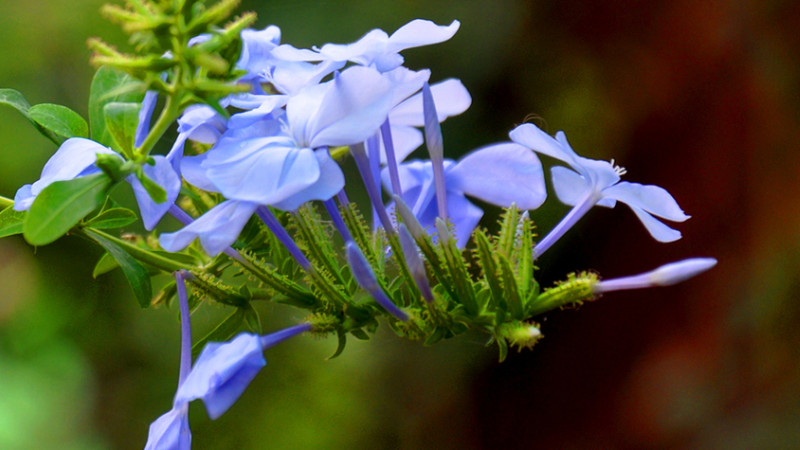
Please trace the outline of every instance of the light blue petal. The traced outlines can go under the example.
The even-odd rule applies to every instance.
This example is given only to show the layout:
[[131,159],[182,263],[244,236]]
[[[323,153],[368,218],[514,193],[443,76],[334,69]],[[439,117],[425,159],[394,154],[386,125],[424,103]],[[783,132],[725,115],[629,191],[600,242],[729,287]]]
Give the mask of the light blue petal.
[[202,166],[206,167],[206,175],[225,197],[230,199],[255,202],[260,204],[269,205],[282,201],[306,188],[318,180],[320,173],[319,164],[312,150],[308,148],[299,148],[288,146],[286,141],[276,138],[261,138],[232,143],[232,145],[218,148],[210,152]]
[[178,389],[175,399],[176,403],[187,402],[199,398],[203,400],[211,419],[216,419],[232,406],[262,367],[266,365],[259,336],[247,333],[241,333],[231,341],[223,343],[208,343],[198,358],[188,376]]
[[447,199],[448,203],[449,220],[453,223],[456,242],[458,248],[464,248],[470,238],[473,231],[479,222],[483,214],[482,210],[473,204],[465,197],[449,191]]
[[304,62],[278,62],[276,66],[272,68],[270,72],[266,74],[266,81],[272,84],[278,92],[290,95],[294,95],[304,88],[318,84],[321,79],[344,66],[344,62],[330,61],[324,61],[317,64],[312,64]]
[[261,120],[271,118],[276,111],[284,106],[288,100],[288,96],[282,95],[267,95],[258,97],[263,97],[263,102],[254,109],[232,115],[228,122],[229,128],[241,128],[249,126]]
[[162,234],[159,239],[160,246],[169,252],[177,252],[187,247],[194,239],[198,238],[207,254],[215,256],[231,245],[237,238],[242,229],[254,212],[258,205],[254,203],[228,200],[217,205],[190,224],[176,232]]
[[393,91],[392,110],[415,93],[419,92],[422,87],[430,78],[430,70],[413,71],[403,67],[398,67],[395,69],[382,74],[392,85]]
[[405,49],[439,43],[449,40],[458,30],[460,26],[460,21],[454,20],[449,26],[443,26],[437,25],[430,20],[415,19],[395,31],[389,38],[386,50],[387,53],[399,52]]
[[389,36],[382,30],[378,29],[374,29],[366,34],[356,42],[349,44],[327,44],[323,45],[319,52],[325,59],[337,61],[351,61],[363,65],[367,65],[371,64],[373,60],[381,56],[385,53],[386,46],[389,40]]
[[68,180],[98,172],[100,170],[94,166],[97,154],[107,154],[119,156],[116,152],[94,141],[83,138],[70,138],[62,143],[58,150],[47,162],[43,168],[40,179],[30,185],[26,185],[19,189],[14,199],[19,199],[19,204],[15,203],[14,208],[19,211],[28,209],[37,195],[45,188],[54,182]]
[[182,116],[178,120],[178,132],[187,135],[188,139],[205,144],[213,144],[217,141],[226,128],[226,120],[213,109],[206,105],[190,105],[184,112]]
[[166,201],[161,203],[155,203],[142,185],[138,178],[133,175],[126,178],[132,186],[140,209],[142,220],[146,230],[150,231],[154,228],[163,216],[175,202],[179,193],[181,185],[180,178],[170,163],[164,156],[157,155],[152,158],[156,161],[154,166],[147,164],[143,165],[143,171],[145,175],[165,190],[167,195]]
[[[443,122],[446,118],[460,114],[467,110],[471,103],[471,97],[469,93],[460,81],[456,79],[450,79],[431,85],[431,91],[436,106],[439,122]],[[424,124],[422,101],[422,94],[418,93],[394,107],[389,116],[392,125],[408,125],[421,128]]]
[[191,433],[188,420],[188,407],[185,403],[175,407],[155,420],[150,426],[148,435],[148,439],[145,446],[145,450],[190,450],[191,446]]
[[575,167],[576,163],[576,156],[569,147],[565,148],[555,139],[534,125],[529,123],[518,126],[509,133],[511,140],[537,152],[565,162]]
[[581,175],[572,170],[565,167],[556,166],[551,169],[553,187],[555,191],[557,198],[563,203],[570,206],[574,206],[580,202],[593,188]]
[[241,55],[237,65],[240,68],[252,72],[259,72],[267,69],[270,65],[272,58],[271,52],[276,48],[280,41],[281,34],[280,30],[277,26],[271,25],[260,31],[249,29],[241,31],[242,48]]
[[663,188],[653,185],[644,185],[636,183],[621,182],[613,186],[604,190],[603,194],[627,204],[633,206],[643,209],[649,213],[668,220],[676,222],[683,222],[691,217],[685,214],[671,195]]
[[307,201],[316,200],[326,201],[336,195],[344,186],[345,182],[343,173],[338,165],[329,155],[327,149],[320,149],[314,152],[319,164],[320,175],[316,182],[296,194],[282,201],[271,204],[276,208],[282,210],[294,211],[301,205]]
[[654,239],[660,242],[672,242],[681,238],[681,233],[678,231],[669,227],[641,208],[628,204],[628,205],[633,211]]
[[206,160],[208,153],[204,153],[200,155],[185,157],[181,160],[180,170],[183,177],[190,184],[203,190],[211,192],[218,192],[218,188],[209,180],[206,174],[206,168],[202,167],[202,163]]
[[373,69],[355,66],[345,70],[330,83],[321,104],[309,123],[307,134],[310,138],[310,147],[349,145],[363,141],[376,132],[386,119],[393,104],[393,86],[387,79]]
[[542,166],[534,152],[516,143],[502,143],[481,148],[462,158],[447,174],[447,186],[449,191],[459,191],[497,206],[510,207],[513,202],[522,210],[537,209],[546,200],[546,191]]
[[36,197],[31,191],[32,184],[26,184],[17,190],[15,195],[13,209],[17,211],[25,211],[29,209]]

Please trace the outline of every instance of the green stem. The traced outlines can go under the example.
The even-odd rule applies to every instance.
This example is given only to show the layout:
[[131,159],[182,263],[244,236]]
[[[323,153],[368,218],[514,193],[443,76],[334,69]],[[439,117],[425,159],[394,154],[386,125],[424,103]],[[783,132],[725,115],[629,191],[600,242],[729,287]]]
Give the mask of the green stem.
[[14,201],[10,199],[3,196],[0,196],[0,207],[5,208],[14,205]]
[[[177,270],[186,269],[185,264],[164,257],[134,245],[126,241],[106,233],[95,228],[86,227],[85,230],[90,231],[112,242],[125,250],[133,257],[140,261],[167,272],[173,272]],[[84,232],[84,229],[79,232]]]

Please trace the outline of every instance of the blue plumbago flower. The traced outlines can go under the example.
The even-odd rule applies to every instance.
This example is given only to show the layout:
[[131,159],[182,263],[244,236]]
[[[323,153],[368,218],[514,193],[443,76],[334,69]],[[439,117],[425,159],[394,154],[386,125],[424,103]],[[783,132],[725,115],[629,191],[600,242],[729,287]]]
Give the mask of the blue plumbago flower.
[[667,286],[679,283],[684,281],[710,269],[717,264],[717,260],[713,258],[692,258],[664,265],[652,271],[636,275],[608,280],[602,280],[594,285],[594,293],[599,294],[607,292],[622,290],[647,288],[658,286]]
[[255,94],[265,94],[262,84],[269,84],[278,92],[284,94],[294,94],[304,87],[317,84],[326,76],[344,66],[344,62],[324,61],[319,64],[313,64],[295,59],[285,59],[272,51],[280,44],[280,29],[275,26],[270,26],[262,30],[258,31],[250,29],[244,30],[241,35],[243,47],[237,66],[248,72],[239,81],[252,83]]
[[[83,138],[70,138],[64,142],[44,166],[40,179],[32,184],[22,186],[16,193],[14,207],[18,211],[28,210],[39,193],[53,182],[69,180],[101,172],[95,164],[97,154],[116,155],[122,157],[111,149],[91,140]],[[135,176],[130,174],[126,179],[133,187],[140,209],[144,225],[150,230],[156,225],[176,199],[180,189],[180,180],[168,161],[162,156],[154,156],[154,165],[145,164],[142,169],[146,175],[165,190],[167,194],[167,201],[159,204],[155,203]]]
[[[320,161],[326,157],[315,155],[314,149],[326,146],[347,145],[364,140],[376,131],[385,119],[392,105],[393,85],[373,69],[354,67],[343,72],[332,81],[303,89],[287,101],[285,116],[279,121],[271,121],[278,133],[249,136],[242,138],[222,139],[207,153],[200,165],[206,169],[206,176],[223,195],[230,199],[273,205],[304,192],[307,200],[316,199],[324,200],[336,194],[343,186],[343,176],[335,163],[325,166],[336,174],[323,174]],[[326,183],[333,180],[337,185]]]
[[620,181],[620,176],[626,171],[609,162],[584,158],[576,154],[569,145],[563,132],[558,132],[555,139],[532,124],[524,124],[509,132],[512,140],[539,153],[555,158],[568,164],[573,170],[562,167],[553,167],[552,172],[553,184],[560,201],[574,207],[556,227],[535,246],[534,253],[535,257],[540,256],[585,214],[590,209],[595,205],[614,207],[617,201],[627,204],[633,211],[653,237],[660,242],[670,242],[681,238],[680,232],[669,227],[654,216],[677,222],[682,222],[688,219],[671,195],[665,189],[652,185],[645,185]]
[[69,180],[101,172],[95,165],[96,155],[101,154],[118,155],[114,151],[94,141],[83,138],[70,138],[62,143],[60,147],[44,166],[39,180],[33,183],[22,186],[16,193],[14,203],[14,209],[18,211],[28,210],[39,193],[53,182]]
[[[508,207],[515,203],[520,209],[536,209],[545,201],[546,195],[542,166],[534,153],[518,144],[508,142],[483,147],[467,155],[458,162],[444,160],[444,167],[449,219],[454,225],[458,247],[465,246],[474,228],[483,214],[482,210],[467,200],[465,194],[498,206]],[[400,182],[403,188],[402,200],[409,206],[421,225],[433,233],[437,212],[432,165],[430,161],[413,161],[399,165]],[[385,168],[381,174],[384,185],[389,186],[388,172]]]
[[287,339],[312,329],[312,324],[303,323],[269,335],[262,336],[246,333],[240,334],[230,341],[222,343],[211,343],[207,344],[184,381],[176,392],[175,404],[185,404],[196,399],[202,399],[211,419],[217,419],[232,406],[266,362],[263,355],[263,351]]
[[416,19],[401,27],[390,36],[382,30],[376,29],[369,32],[353,44],[324,44],[322,48],[310,50],[306,49],[298,49],[287,44],[281,45],[272,51],[273,55],[285,60],[306,61],[330,61],[343,63],[349,61],[360,65],[371,66],[382,72],[386,72],[401,66],[404,60],[398,53],[405,49],[439,43],[449,40],[457,31],[460,25],[459,21],[454,21],[448,26],[440,26],[428,20]]

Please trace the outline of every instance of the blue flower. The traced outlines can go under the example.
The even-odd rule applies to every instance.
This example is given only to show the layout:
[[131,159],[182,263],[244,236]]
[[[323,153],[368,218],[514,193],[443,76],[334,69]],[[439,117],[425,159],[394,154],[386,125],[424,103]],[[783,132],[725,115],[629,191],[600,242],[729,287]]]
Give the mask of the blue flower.
[[159,238],[160,245],[166,250],[172,252],[177,252],[188,246],[194,239],[199,238],[200,242],[207,254],[214,256],[222,252],[234,242],[243,228],[258,206],[256,203],[227,200],[217,205],[185,227],[173,233],[162,233]]
[[[104,154],[121,156],[109,148],[89,139],[81,138],[70,138],[64,142],[44,166],[40,179],[32,184],[22,186],[16,193],[14,207],[17,211],[24,211],[30,208],[36,197],[42,190],[54,182],[74,179],[100,172],[99,168],[95,164],[97,154]],[[167,201],[159,204],[155,203],[137,178],[133,175],[129,175],[126,179],[132,186],[137,200],[145,227],[150,230],[154,227],[167,211],[177,197],[180,189],[180,180],[167,159],[162,156],[154,156],[154,165],[145,164],[142,168],[146,176],[165,189],[167,196]]]
[[69,180],[100,172],[100,169],[95,166],[96,154],[118,155],[116,152],[94,141],[83,138],[70,138],[62,143],[60,147],[44,166],[39,180],[33,183],[22,186],[15,195],[14,210],[23,211],[29,209],[38,194],[53,182]]
[[440,26],[428,20],[416,19],[401,27],[390,36],[382,30],[374,29],[352,44],[325,44],[319,49],[309,50],[295,48],[287,44],[282,45],[273,50],[272,54],[285,60],[306,61],[322,61],[345,62],[349,61],[361,65],[373,67],[382,72],[386,72],[401,66],[404,60],[399,52],[405,49],[439,43],[449,40],[457,31],[460,25],[459,21],[453,21],[449,26]]
[[[536,209],[545,201],[546,195],[542,166],[535,154],[522,146],[511,142],[491,145],[478,149],[464,157],[457,163],[446,159],[444,165],[448,218],[454,224],[458,247],[465,246],[474,228],[482,216],[482,210],[467,200],[465,194],[498,206],[507,207],[514,203],[521,209]],[[403,192],[402,198],[423,226],[432,232],[438,215],[431,161],[412,161],[399,165],[399,174]],[[384,186],[389,187],[388,170],[384,169],[382,175]]]
[[509,132],[512,140],[539,153],[552,157],[568,164],[573,170],[562,167],[553,167],[552,172],[553,185],[559,200],[566,204],[574,207],[550,233],[538,243],[534,250],[535,256],[540,256],[590,209],[595,205],[614,207],[617,201],[627,204],[654,238],[661,242],[670,242],[681,238],[680,232],[669,227],[655,217],[677,222],[682,222],[688,219],[672,196],[665,190],[657,186],[620,181],[620,177],[625,171],[609,162],[584,158],[576,154],[569,145],[563,132],[558,132],[555,139],[548,135],[532,124],[524,124]]
[[222,343],[208,343],[194,364],[190,372],[176,393],[175,403],[181,405],[196,399],[202,399],[211,419],[216,419],[232,406],[266,362],[263,355],[263,351],[287,339],[313,329],[311,324],[303,323],[269,335],[262,336],[246,333],[240,334],[230,341]]

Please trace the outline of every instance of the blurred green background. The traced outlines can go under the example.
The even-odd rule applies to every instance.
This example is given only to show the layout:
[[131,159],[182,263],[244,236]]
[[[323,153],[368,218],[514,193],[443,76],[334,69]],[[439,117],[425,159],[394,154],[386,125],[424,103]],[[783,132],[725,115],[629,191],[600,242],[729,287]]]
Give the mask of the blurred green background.
[[[665,186],[693,219],[678,226],[685,238],[670,245],[655,243],[625,207],[594,212],[541,260],[540,282],[547,286],[574,270],[593,269],[607,277],[636,273],[685,256],[714,256],[721,262],[712,272],[675,287],[610,295],[576,310],[552,312],[541,320],[545,339],[535,348],[497,364],[496,351],[477,336],[467,336],[427,348],[381,331],[371,342],[352,342],[342,357],[327,361],[336,343],[301,337],[266,352],[269,363],[238,403],[218,421],[210,421],[199,403],[190,409],[195,448],[326,448],[784,448],[800,446],[800,279],[800,127],[800,3],[789,1],[590,0],[486,2],[474,0],[316,1],[244,1],[244,8],[259,12],[259,28],[274,23],[283,29],[283,40],[298,47],[353,41],[374,27],[390,32],[417,16],[445,24],[459,18],[462,30],[448,43],[404,52],[409,68],[431,67],[434,80],[460,77],[474,97],[471,110],[443,125],[446,153],[453,158],[480,145],[502,140],[513,126],[530,120],[552,133],[565,129],[574,148],[584,156],[615,160],[628,169],[627,180]],[[34,250],[16,237],[0,240],[0,448],[142,448],[149,423],[170,407],[178,370],[178,325],[174,310],[139,310],[119,272],[91,279],[99,249],[73,236]],[[97,35],[126,49],[125,37],[98,14],[102,0],[48,1],[0,2],[0,86],[21,90],[32,103],[62,103],[85,115],[91,75],[85,39]],[[19,186],[33,181],[55,148],[12,109],[0,108],[0,194],[12,197]],[[266,330],[294,324],[302,315],[279,306],[261,305]],[[567,209],[554,200],[532,215],[541,230],[548,230]],[[227,311],[212,305],[193,315],[196,337]]]

